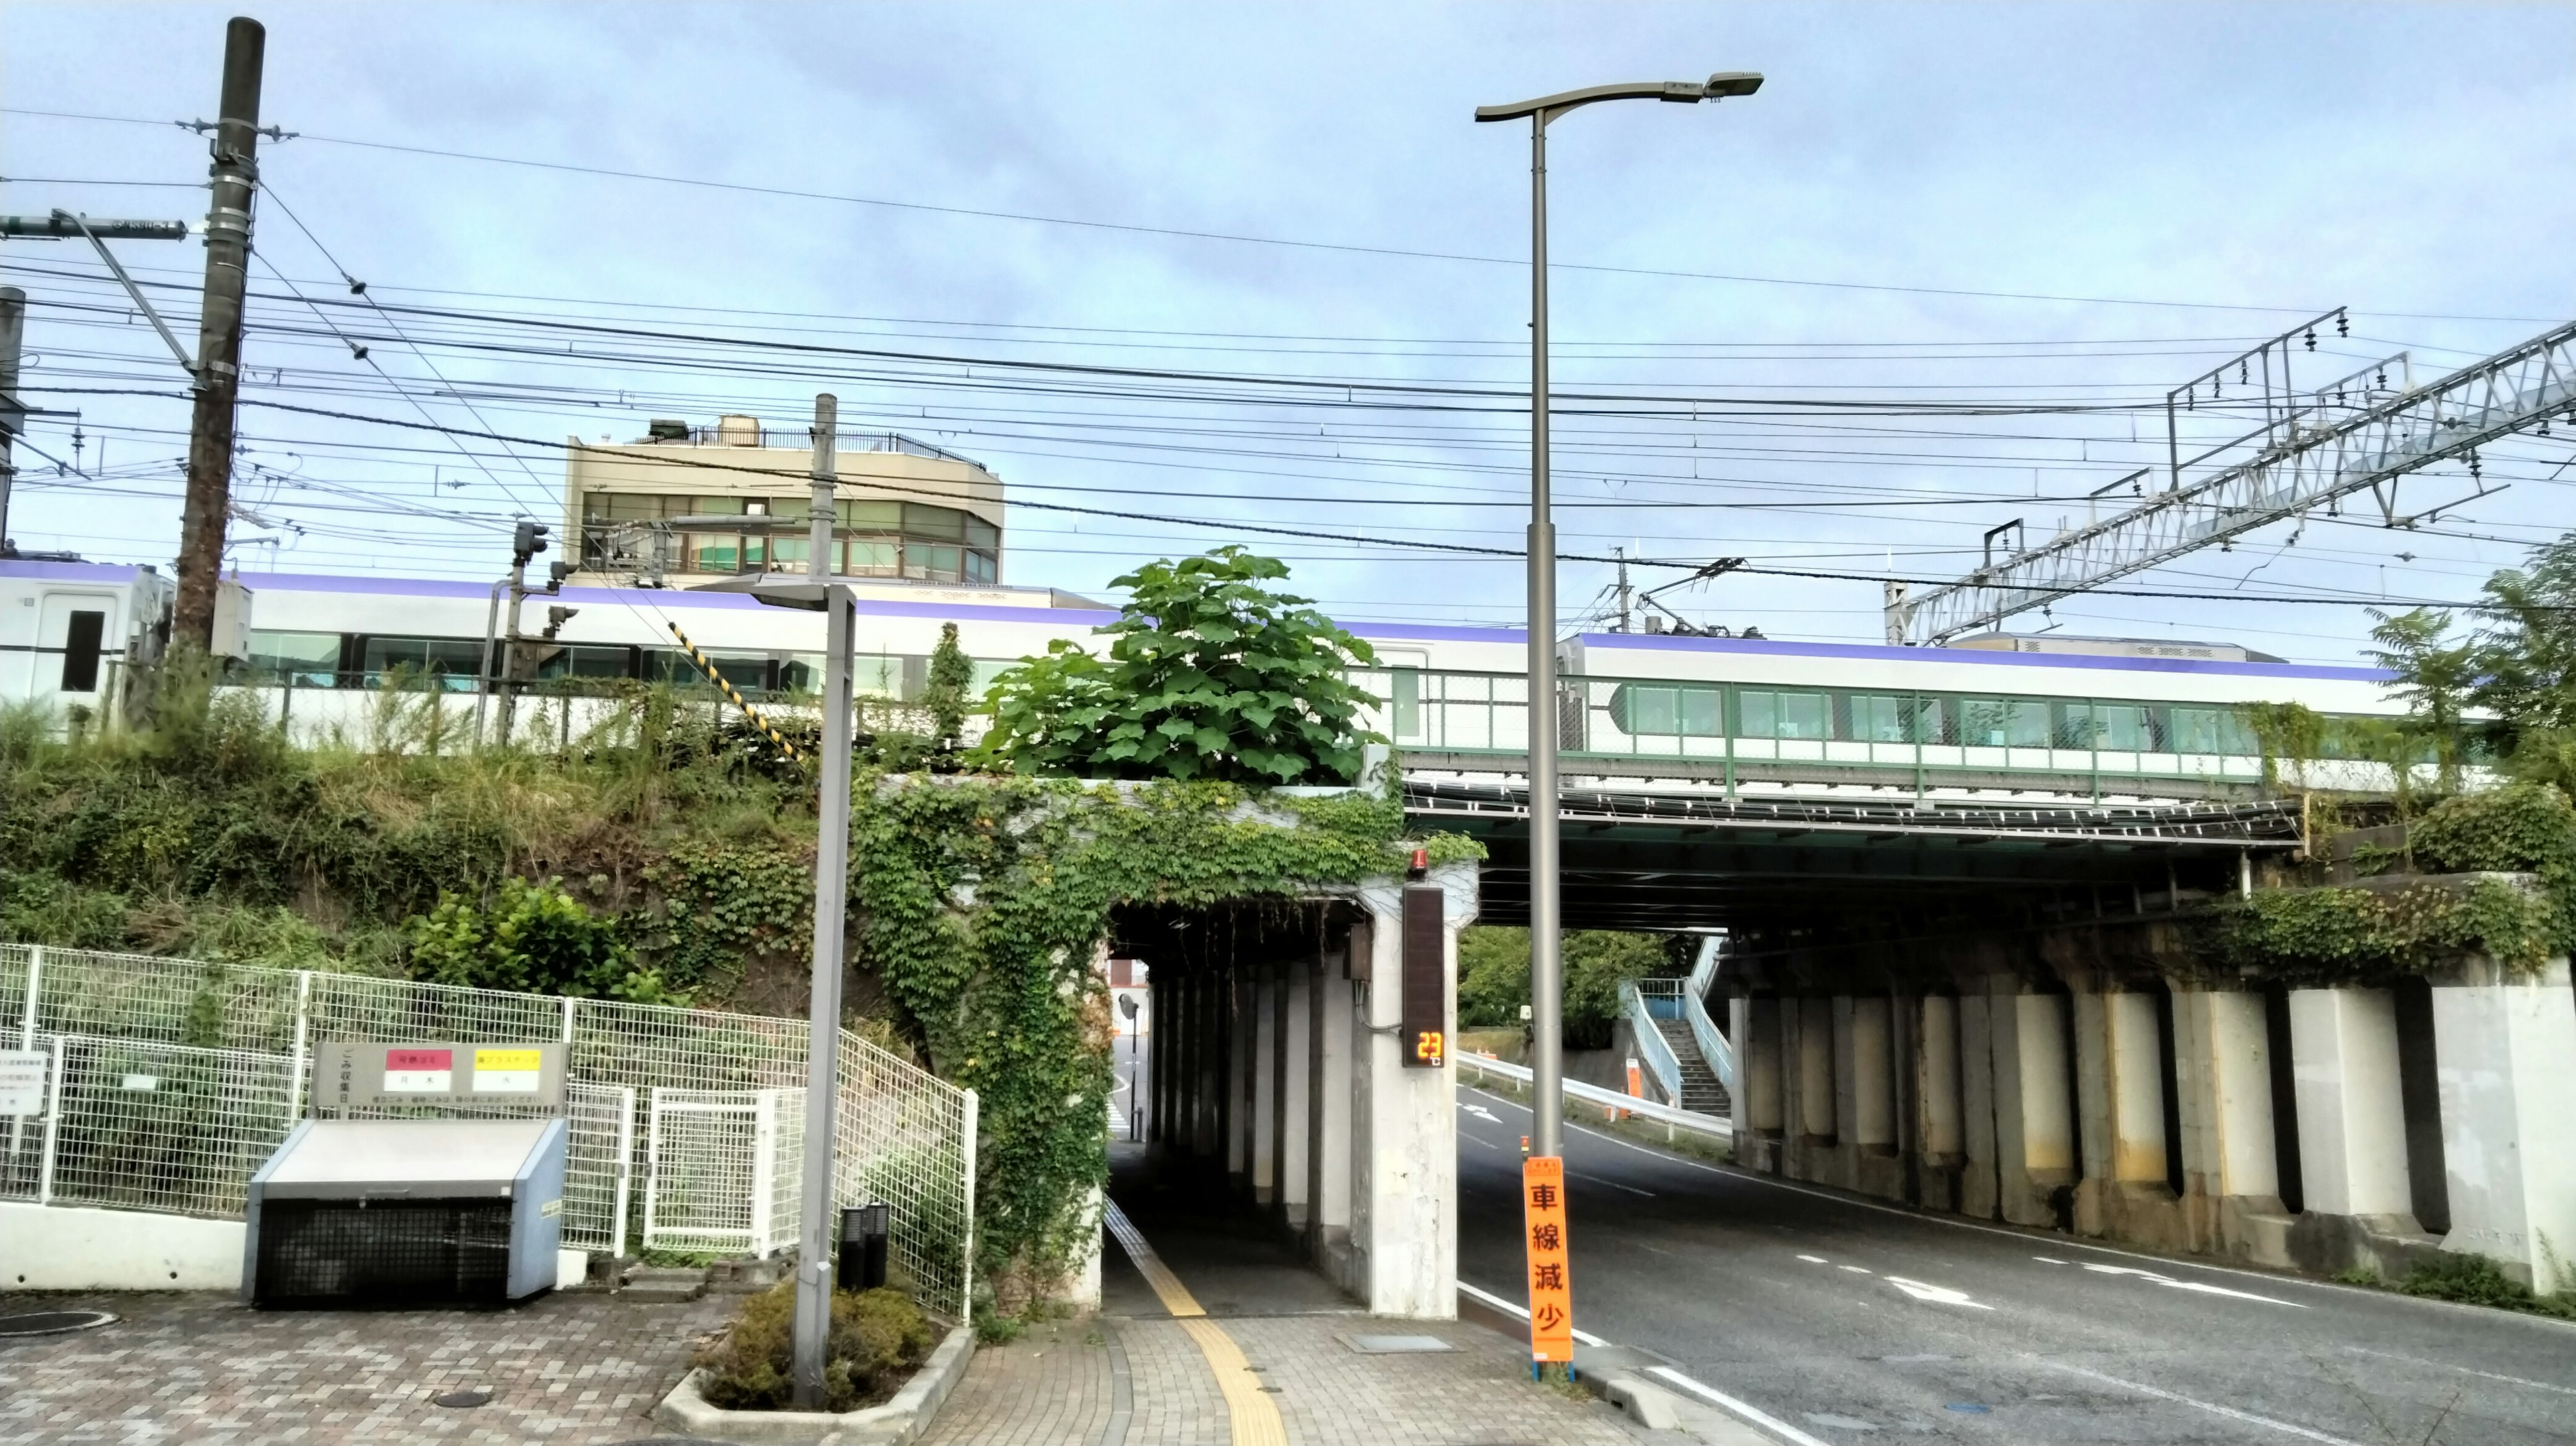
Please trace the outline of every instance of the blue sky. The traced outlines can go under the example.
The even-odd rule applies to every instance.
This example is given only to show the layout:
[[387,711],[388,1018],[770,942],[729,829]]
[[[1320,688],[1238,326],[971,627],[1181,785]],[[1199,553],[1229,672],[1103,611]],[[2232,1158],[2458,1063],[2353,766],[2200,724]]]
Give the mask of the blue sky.
[[[839,393],[845,422],[903,430],[988,461],[1027,500],[1413,541],[1517,547],[1526,422],[1498,402],[1470,412],[1278,403],[1275,387],[1227,381],[1213,402],[1122,371],[1083,387],[994,364],[1044,359],[1117,369],[1435,383],[1487,391],[1526,385],[1527,130],[1471,123],[1474,106],[1602,81],[1764,71],[1760,95],[1715,106],[1609,105],[1562,122],[1551,143],[1557,385],[1707,398],[1709,416],[1559,421],[1562,547],[1683,561],[1731,554],[1855,579],[1734,578],[1673,594],[1685,614],[1786,637],[1875,638],[1881,574],[1956,576],[1988,526],[2025,516],[2036,535],[2161,449],[2164,390],[2318,310],[2352,307],[2351,338],[2324,337],[2316,379],[2404,350],[2437,373],[2576,316],[2576,6],[1988,6],[268,6],[267,118],[304,136],[267,149],[259,234],[265,302],[247,347],[257,398],[539,438],[640,435],[645,418],[743,409],[795,426],[820,388]],[[561,454],[246,407],[243,488],[247,566],[491,576],[513,512],[556,513]],[[2487,460],[2507,489],[2415,534],[2320,520],[2146,576],[2138,587],[2457,599],[2576,513],[2565,439]],[[1136,560],[1243,539],[1292,559],[1299,585],[1347,616],[1513,621],[1521,604],[1516,562],[1015,508],[1009,580],[1096,592]],[[13,3],[0,12],[0,92],[9,108],[165,121],[211,115],[226,8]],[[20,545],[164,562],[175,545],[183,400],[56,393],[82,416],[40,423],[30,440],[93,475],[59,477],[33,456],[9,528]],[[0,210],[199,218],[204,142],[177,127],[0,114]],[[11,241],[0,264],[32,297],[29,384],[176,390],[177,373],[79,250]],[[2348,660],[2368,619],[2356,608],[2101,597],[2055,610],[2067,632],[2229,637],[2289,657]],[[677,367],[583,336],[571,357],[527,323],[578,317],[658,332],[933,353],[983,364],[888,381],[883,364],[808,354],[676,342]],[[2077,417],[1783,417],[1780,401],[1956,401],[2134,403]],[[404,319],[320,308],[373,343],[361,364],[292,296],[344,300],[343,268],[382,299],[509,320]],[[195,243],[123,245],[139,276],[194,285]],[[351,140],[681,178],[664,182],[446,158]],[[1610,569],[1570,561],[1560,589],[1579,617]],[[2456,467],[2407,485],[2417,507],[2472,490]],[[684,182],[717,182],[949,209],[769,195]]]

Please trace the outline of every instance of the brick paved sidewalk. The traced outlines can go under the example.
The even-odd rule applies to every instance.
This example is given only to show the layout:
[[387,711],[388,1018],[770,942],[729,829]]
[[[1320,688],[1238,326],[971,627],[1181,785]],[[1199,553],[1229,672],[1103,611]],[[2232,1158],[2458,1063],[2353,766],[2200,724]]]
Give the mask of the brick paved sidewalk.
[[[738,1299],[719,1295],[680,1305],[639,1305],[595,1295],[547,1296],[508,1311],[254,1312],[226,1294],[0,1296],[0,1311],[90,1307],[117,1313],[119,1323],[96,1331],[0,1343],[0,1446],[137,1446],[166,1442],[195,1446],[524,1446],[625,1442],[659,1434],[646,1415],[682,1374],[698,1339],[720,1327]],[[466,1388],[491,1391],[490,1403],[471,1409],[437,1408],[430,1397]]]
[[[1537,1387],[1528,1381],[1524,1347],[1476,1324],[1380,1320],[1357,1314],[1216,1318],[1258,1372],[1278,1404],[1290,1446],[1479,1446],[1483,1443],[1560,1443],[1564,1446],[1637,1446],[1644,1437],[1611,1407]],[[1016,1343],[980,1351],[922,1446],[1229,1446],[1229,1415],[1206,1361],[1176,1320],[1104,1318],[1042,1327]],[[1459,1348],[1442,1354],[1361,1355],[1340,1338],[1359,1334],[1435,1335]]]

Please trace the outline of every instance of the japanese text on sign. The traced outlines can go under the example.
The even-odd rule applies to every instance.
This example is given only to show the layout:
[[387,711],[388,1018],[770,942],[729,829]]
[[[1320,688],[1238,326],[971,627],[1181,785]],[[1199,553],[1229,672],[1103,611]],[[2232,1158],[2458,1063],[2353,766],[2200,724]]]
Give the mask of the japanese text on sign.
[[1562,1157],[1535,1156],[1525,1159],[1523,1191],[1532,1355],[1533,1362],[1571,1363],[1573,1350],[1564,1169]]

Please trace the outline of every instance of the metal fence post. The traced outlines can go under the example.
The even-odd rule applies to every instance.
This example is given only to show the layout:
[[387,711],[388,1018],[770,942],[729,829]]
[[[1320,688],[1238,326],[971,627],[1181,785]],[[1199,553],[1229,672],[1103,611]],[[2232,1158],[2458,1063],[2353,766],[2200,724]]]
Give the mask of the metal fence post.
[[777,1093],[774,1089],[761,1089],[755,1095],[750,1215],[752,1254],[765,1259],[771,1250],[776,1132],[775,1110]]
[[636,1091],[631,1085],[618,1089],[621,1100],[621,1115],[618,1133],[618,1165],[614,1188],[613,1257],[623,1257],[625,1253],[633,1168],[634,1126]]
[[960,1322],[962,1327],[972,1327],[972,1303],[974,1284],[976,1183],[978,1170],[979,1094],[969,1088],[964,1093],[962,1105],[962,1125],[963,1185],[965,1228],[961,1233],[961,1267]]
[[288,1093],[289,1105],[287,1120],[290,1126],[302,1116],[305,1105],[305,1084],[308,1043],[309,1003],[314,972],[300,969],[297,973],[296,1005],[290,1064],[291,1075]]
[[36,1032],[44,957],[44,946],[31,944],[27,949],[27,968],[21,1032],[21,1049],[32,1051]]
[[65,1038],[57,1035],[52,1042],[45,1129],[39,1172],[37,1203],[41,1206],[50,1204],[53,1191],[61,1112],[61,1101],[65,1063]]

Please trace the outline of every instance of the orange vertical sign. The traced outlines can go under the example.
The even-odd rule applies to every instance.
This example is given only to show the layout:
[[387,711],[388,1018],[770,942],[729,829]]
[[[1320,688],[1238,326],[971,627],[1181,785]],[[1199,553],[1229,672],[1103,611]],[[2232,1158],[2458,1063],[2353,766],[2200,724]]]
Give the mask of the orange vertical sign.
[[1534,1362],[1571,1363],[1573,1347],[1563,1158],[1534,1156],[1524,1161],[1525,1244],[1528,1263],[1528,1303],[1530,1311],[1532,1357]]

